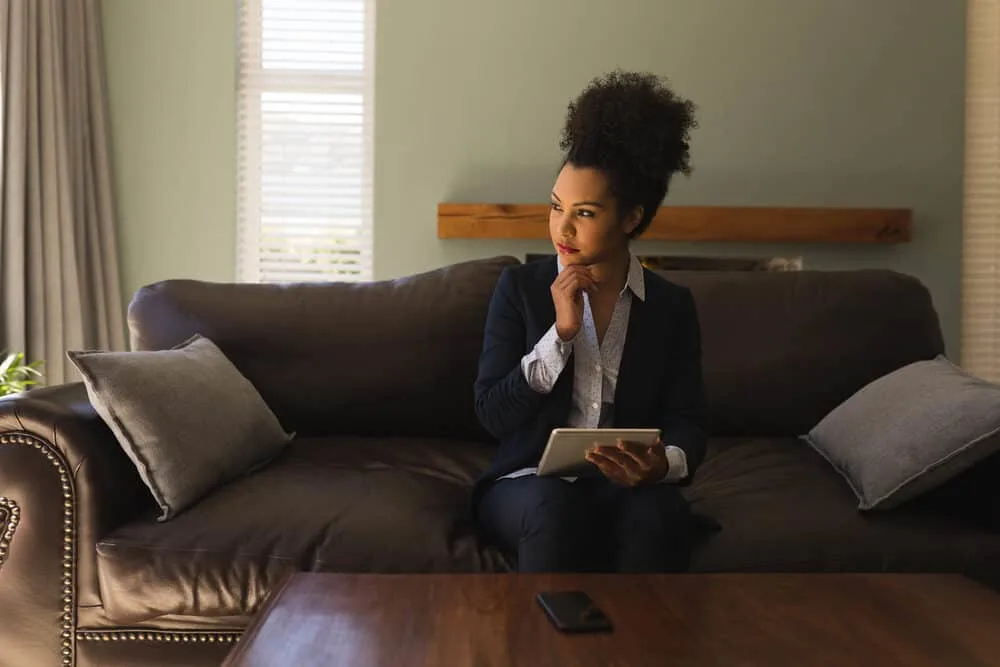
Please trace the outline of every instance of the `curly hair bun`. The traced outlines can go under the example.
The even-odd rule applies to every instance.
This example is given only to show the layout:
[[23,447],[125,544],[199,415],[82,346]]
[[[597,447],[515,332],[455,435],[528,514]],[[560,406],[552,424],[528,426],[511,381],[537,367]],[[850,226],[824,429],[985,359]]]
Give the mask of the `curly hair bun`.
[[689,150],[690,130],[696,126],[693,103],[680,97],[668,87],[666,81],[652,74],[617,70],[594,80],[569,106],[560,146],[567,154],[567,159],[580,166],[611,167],[620,162],[630,163],[650,176],[676,173],[690,174]]

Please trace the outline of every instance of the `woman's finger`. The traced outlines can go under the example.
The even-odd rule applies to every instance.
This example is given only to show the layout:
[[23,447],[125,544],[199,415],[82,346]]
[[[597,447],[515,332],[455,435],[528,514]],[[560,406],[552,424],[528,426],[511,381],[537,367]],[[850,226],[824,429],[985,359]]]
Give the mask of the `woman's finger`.
[[636,463],[613,448],[607,447],[597,447],[593,461],[601,460],[607,462],[600,468],[606,477],[624,486],[635,486],[643,481],[646,475],[645,470],[641,469]]
[[617,461],[601,452],[599,448],[596,448],[589,451],[585,456],[586,460],[601,466],[602,465],[613,465],[617,467],[618,465]]
[[648,447],[640,446],[618,440],[617,450],[629,459],[643,471],[647,470],[652,467],[653,462],[650,459],[650,452]]
[[620,482],[623,476],[623,471],[616,463],[597,454],[587,454],[587,460],[596,466],[605,477],[614,482]]
[[593,275],[588,267],[573,265],[564,268],[562,272],[559,274],[559,278],[565,278],[566,280],[581,279],[591,283],[594,283]]
[[569,278],[569,288],[575,291],[579,291],[583,290],[591,292],[595,289],[595,284],[593,280],[586,276],[579,273]]
[[602,470],[619,470],[624,471],[618,460],[613,457],[601,452],[598,448],[597,450],[593,450],[586,455],[586,459],[602,468]]
[[620,466],[624,468],[634,467],[637,465],[634,459],[625,452],[616,447],[600,447],[599,452],[604,456],[614,461]]
[[647,448],[641,447],[632,450],[617,448],[607,448],[606,455],[615,460],[629,480],[631,487],[643,483],[650,475],[656,464]]

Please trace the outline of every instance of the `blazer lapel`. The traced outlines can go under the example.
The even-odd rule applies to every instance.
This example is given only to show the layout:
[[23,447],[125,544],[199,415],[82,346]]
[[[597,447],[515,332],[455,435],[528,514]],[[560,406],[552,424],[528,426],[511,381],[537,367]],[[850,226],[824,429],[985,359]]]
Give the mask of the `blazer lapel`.
[[540,318],[541,331],[537,332],[539,337],[555,322],[555,309],[551,294],[551,286],[558,274],[557,261],[554,257],[545,261],[545,266],[539,267],[536,289],[532,290],[532,295],[536,297],[536,305]]
[[642,413],[642,406],[645,395],[651,390],[647,378],[650,368],[649,359],[644,363],[643,350],[650,352],[655,349],[655,342],[649,339],[657,334],[650,317],[650,304],[633,296],[625,341],[621,358],[615,394],[615,425],[620,428],[634,426]]
[[[535,338],[540,338],[555,322],[556,314],[550,291],[551,286],[558,274],[557,258],[553,258],[544,261],[546,266],[539,267],[536,289],[532,290],[532,294],[535,298],[535,311],[538,315],[539,330]],[[552,393],[549,405],[549,419],[553,428],[566,426],[572,401],[574,366],[574,356],[571,352],[566,367],[557,381]]]

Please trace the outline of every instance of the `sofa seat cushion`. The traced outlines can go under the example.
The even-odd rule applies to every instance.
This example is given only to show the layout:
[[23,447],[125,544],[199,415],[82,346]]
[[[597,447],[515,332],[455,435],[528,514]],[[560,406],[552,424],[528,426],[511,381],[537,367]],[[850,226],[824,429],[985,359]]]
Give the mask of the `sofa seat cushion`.
[[859,513],[852,489],[818,453],[794,438],[727,439],[710,440],[708,455],[685,493],[694,511],[712,516],[723,526],[721,531],[699,542],[691,558],[694,571],[939,571],[980,575],[1000,562],[1000,535],[988,532],[971,521],[961,521],[925,503],[909,503],[883,513]]
[[465,441],[397,438],[333,437],[294,440],[280,457],[265,468],[224,486],[169,522],[160,523],[151,515],[118,529],[97,543],[98,569],[102,599],[109,617],[120,623],[135,623],[160,615],[236,616],[253,613],[280,580],[293,571],[393,572],[488,571],[503,569],[497,552],[479,547],[470,523],[468,506],[471,484],[495,451],[491,445]]

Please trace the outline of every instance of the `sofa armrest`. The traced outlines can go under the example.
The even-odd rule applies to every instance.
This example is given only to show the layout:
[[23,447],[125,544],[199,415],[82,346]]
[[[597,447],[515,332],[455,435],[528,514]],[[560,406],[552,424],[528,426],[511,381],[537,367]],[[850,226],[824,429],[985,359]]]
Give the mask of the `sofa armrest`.
[[74,664],[77,607],[101,605],[96,567],[96,543],[103,535],[154,505],[133,465],[89,401],[82,382],[38,389],[0,400],[0,646],[5,647],[0,664]]

